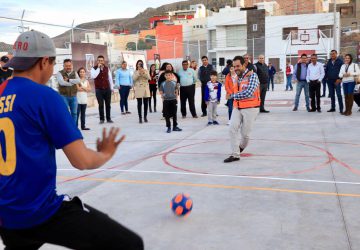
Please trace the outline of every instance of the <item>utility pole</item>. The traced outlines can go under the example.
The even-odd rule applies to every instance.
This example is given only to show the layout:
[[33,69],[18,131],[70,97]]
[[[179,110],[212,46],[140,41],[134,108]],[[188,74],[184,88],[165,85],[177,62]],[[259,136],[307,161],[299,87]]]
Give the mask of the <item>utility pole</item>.
[[73,20],[72,24],[71,28],[72,26],[71,33],[71,42],[74,43],[74,21],[76,20]]
[[337,5],[336,0],[333,0],[333,4],[334,8],[333,7],[334,20],[333,33],[334,43],[333,41],[334,45],[334,49],[338,50],[337,45],[337,15],[336,11],[337,9]]

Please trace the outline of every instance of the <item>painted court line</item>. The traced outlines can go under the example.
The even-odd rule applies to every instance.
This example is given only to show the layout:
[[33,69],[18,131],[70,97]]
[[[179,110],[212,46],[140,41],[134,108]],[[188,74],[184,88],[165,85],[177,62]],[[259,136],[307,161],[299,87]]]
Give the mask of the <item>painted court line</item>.
[[[224,189],[232,189],[252,191],[267,191],[289,193],[304,194],[324,196],[334,196],[349,197],[353,197],[360,198],[360,194],[337,193],[329,192],[321,192],[301,190],[286,189],[274,188],[268,188],[249,186],[233,186],[229,185],[209,184],[186,183],[182,182],[166,182],[154,181],[128,180],[122,179],[100,178],[81,178],[76,181],[91,181],[104,182],[121,183],[132,184],[155,185],[179,186],[201,187],[203,188]],[[65,179],[70,177],[59,176],[60,179]]]
[[[179,175],[199,176],[204,177],[218,177],[229,178],[250,179],[254,179],[273,180],[293,182],[303,182],[318,183],[333,184],[356,185],[360,185],[360,182],[353,182],[331,181],[321,180],[305,179],[283,178],[274,177],[252,176],[231,175],[217,174],[204,174],[200,173],[182,172],[161,171],[157,171],[135,170],[131,170],[109,169],[105,169],[102,171],[107,172],[124,172],[133,173],[156,174]],[[59,171],[78,171],[80,170],[74,169],[56,169]]]

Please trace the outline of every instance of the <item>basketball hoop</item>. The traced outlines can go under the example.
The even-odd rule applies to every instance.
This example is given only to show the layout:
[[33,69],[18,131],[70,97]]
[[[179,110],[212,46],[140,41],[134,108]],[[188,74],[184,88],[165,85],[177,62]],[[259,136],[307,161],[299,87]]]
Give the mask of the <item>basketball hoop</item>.
[[320,40],[319,29],[317,28],[313,28],[315,29],[304,29],[292,30],[290,34],[291,44],[292,45],[318,45]]

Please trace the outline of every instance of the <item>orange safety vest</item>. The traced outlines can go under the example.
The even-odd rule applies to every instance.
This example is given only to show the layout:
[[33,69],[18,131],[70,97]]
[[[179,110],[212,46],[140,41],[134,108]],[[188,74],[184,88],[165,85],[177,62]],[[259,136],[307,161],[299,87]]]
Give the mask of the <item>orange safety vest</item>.
[[[233,108],[244,109],[250,108],[254,108],[259,107],[261,102],[260,97],[260,86],[258,86],[258,87],[255,91],[252,97],[246,99],[240,100],[235,100],[234,98],[233,107]],[[233,93],[235,94],[246,89],[248,87],[249,83],[249,77],[245,77],[241,80],[240,84],[236,83],[237,84],[233,84],[234,91]]]

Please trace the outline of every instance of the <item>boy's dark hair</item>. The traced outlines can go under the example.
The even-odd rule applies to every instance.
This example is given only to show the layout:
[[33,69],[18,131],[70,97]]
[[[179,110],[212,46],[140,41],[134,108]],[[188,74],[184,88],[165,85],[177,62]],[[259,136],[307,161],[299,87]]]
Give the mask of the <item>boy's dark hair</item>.
[[182,64],[188,63],[188,60],[184,60],[183,59]]
[[99,59],[100,58],[105,59],[103,55],[100,55],[96,58]]
[[64,64],[68,62],[72,62],[72,60],[70,59],[65,59],[63,62]]
[[207,56],[204,56],[200,59],[204,60],[202,59],[208,59],[208,57]]
[[335,52],[337,54],[338,53],[337,50],[331,50],[331,52]]
[[210,76],[218,76],[218,75],[217,71],[214,71],[214,70],[210,72]]
[[307,59],[307,53],[306,55],[305,53],[301,55],[301,57],[305,56]]
[[173,72],[169,70],[166,70],[164,73],[164,75],[169,74],[173,74]]

